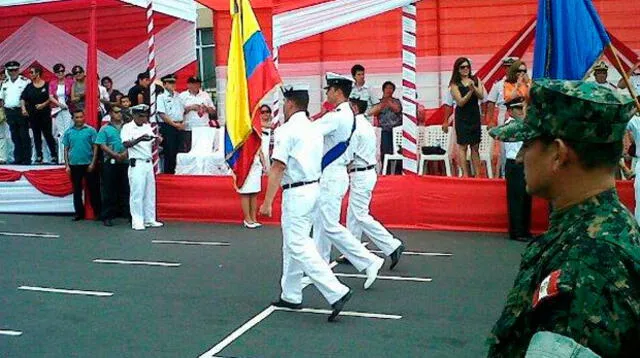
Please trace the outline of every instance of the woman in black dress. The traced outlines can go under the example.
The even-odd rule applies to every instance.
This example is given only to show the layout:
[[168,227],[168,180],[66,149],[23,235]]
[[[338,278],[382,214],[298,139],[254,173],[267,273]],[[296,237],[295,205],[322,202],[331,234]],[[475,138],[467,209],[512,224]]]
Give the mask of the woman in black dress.
[[470,172],[467,162],[467,148],[471,147],[471,160],[476,177],[479,176],[481,165],[479,154],[479,147],[481,139],[481,119],[479,101],[483,99],[485,95],[484,87],[480,79],[473,75],[472,76],[471,63],[467,58],[462,57],[457,59],[454,64],[453,74],[451,79],[449,89],[453,98],[456,103],[455,116],[455,126],[458,146],[457,151],[458,164],[462,167],[464,177],[470,177]]
[[52,122],[48,84],[42,79],[43,70],[42,67],[34,66],[29,69],[29,75],[32,82],[25,88],[21,96],[22,104],[22,112],[23,116],[28,116],[31,129],[32,129],[35,147],[37,156],[35,164],[42,164],[43,160],[42,141],[42,136],[44,136],[51,155],[51,162],[57,165],[57,155],[56,142],[52,133]]

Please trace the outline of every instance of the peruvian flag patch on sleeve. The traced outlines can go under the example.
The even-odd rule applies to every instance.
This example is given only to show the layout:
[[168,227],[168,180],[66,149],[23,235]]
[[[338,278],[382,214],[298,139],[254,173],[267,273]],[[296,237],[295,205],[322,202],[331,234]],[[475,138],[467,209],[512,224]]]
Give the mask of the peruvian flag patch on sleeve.
[[553,297],[559,294],[560,292],[558,284],[559,278],[561,274],[561,270],[556,270],[547,276],[540,284],[536,290],[533,296],[532,305],[534,309],[542,301],[548,298]]

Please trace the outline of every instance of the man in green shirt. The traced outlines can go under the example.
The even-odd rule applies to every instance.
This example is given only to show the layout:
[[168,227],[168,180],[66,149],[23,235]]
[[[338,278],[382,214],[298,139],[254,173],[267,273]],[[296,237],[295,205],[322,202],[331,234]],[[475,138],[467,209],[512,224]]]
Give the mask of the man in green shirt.
[[[542,79],[534,82],[525,119],[513,121],[490,132],[493,137],[504,142],[524,141],[517,160],[524,163],[527,191],[532,195],[549,200],[553,206],[549,230],[528,245],[523,255],[520,270],[508,295],[503,313],[495,325],[490,338],[489,357],[520,357],[542,351],[553,345],[554,356],[569,356],[576,351],[575,344],[583,346],[604,357],[637,357],[640,350],[640,230],[632,215],[620,202],[615,187],[615,171],[623,149],[622,141],[627,123],[636,110],[631,99],[594,83]],[[543,337],[556,337],[552,342]],[[571,344],[556,344],[567,341]]]
[[113,220],[119,214],[123,216],[129,217],[129,209],[128,205],[129,197],[128,169],[127,152],[122,143],[120,134],[123,124],[121,108],[118,106],[111,106],[109,111],[110,121],[100,129],[95,142],[103,152],[103,162],[101,179],[102,183],[102,218],[105,226],[113,226]]
[[83,179],[87,179],[86,180],[89,191],[91,205],[96,217],[100,216],[100,194],[98,178],[96,167],[97,155],[97,147],[95,143],[97,133],[95,129],[85,124],[84,111],[76,110],[73,114],[74,126],[68,129],[63,136],[64,153],[67,173],[70,174],[74,191],[74,200],[75,216],[74,221],[84,220],[85,216],[84,206],[82,197],[83,187]]

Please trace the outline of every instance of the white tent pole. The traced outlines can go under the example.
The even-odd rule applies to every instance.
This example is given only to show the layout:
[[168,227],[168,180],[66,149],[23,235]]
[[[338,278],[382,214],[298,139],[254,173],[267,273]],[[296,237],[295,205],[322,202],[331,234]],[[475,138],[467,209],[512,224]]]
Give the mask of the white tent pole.
[[403,119],[403,139],[402,143],[403,165],[403,172],[417,174],[418,145],[417,140],[418,125],[417,122],[417,104],[416,67],[417,29],[416,20],[417,11],[415,3],[403,7],[402,20],[402,97]]

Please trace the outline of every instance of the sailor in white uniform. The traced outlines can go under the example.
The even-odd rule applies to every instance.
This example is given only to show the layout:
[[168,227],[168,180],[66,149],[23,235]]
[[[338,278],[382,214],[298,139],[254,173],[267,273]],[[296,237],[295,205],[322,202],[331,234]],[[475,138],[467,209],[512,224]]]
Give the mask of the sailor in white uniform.
[[353,134],[349,147],[348,152],[351,163],[348,170],[350,178],[350,190],[347,214],[347,227],[356,239],[360,239],[363,232],[367,235],[382,252],[391,259],[390,270],[396,267],[405,248],[401,241],[393,236],[387,229],[370,214],[369,208],[373,192],[377,179],[377,174],[375,170],[376,162],[376,137],[374,128],[366,118],[364,114],[367,108],[367,102],[354,95],[350,99],[351,108],[355,114],[356,124],[356,129]]
[[608,81],[608,72],[609,66],[603,61],[601,61],[593,67],[593,73],[595,81],[598,85],[608,88],[616,92],[619,91],[618,86]]
[[134,120],[124,125],[121,131],[121,137],[124,147],[128,150],[129,166],[128,173],[130,188],[130,211],[132,219],[132,229],[137,230],[143,230],[147,227],[162,227],[163,223],[156,221],[156,188],[154,168],[152,153],[153,141],[161,141],[161,137],[156,137],[148,121],[148,114],[149,106],[141,104],[131,108],[134,116]]
[[339,222],[341,210],[342,200],[347,191],[349,184],[349,177],[347,171],[349,160],[347,149],[356,125],[348,100],[354,82],[351,78],[333,73],[327,73],[327,100],[337,108],[313,122],[314,129],[324,136],[324,154],[322,160],[322,175],[320,181],[320,195],[317,215],[314,226],[313,234],[318,250],[325,261],[329,261],[332,243],[349,260],[358,271],[366,271],[367,278],[364,284],[366,290],[372,285],[384,263],[383,259],[371,253]]
[[301,308],[303,287],[302,278],[305,273],[334,309],[328,320],[334,321],[352,295],[352,291],[346,286],[339,282],[326,262],[322,259],[309,235],[313,221],[317,199],[320,193],[319,180],[321,173],[321,164],[323,145],[323,137],[312,125],[306,114],[309,101],[308,88],[290,87],[284,91],[284,109],[285,123],[276,130],[274,146],[267,190],[264,203],[260,207],[260,215],[271,216],[273,199],[282,184],[282,214],[281,221],[283,236],[283,272],[281,280],[282,293],[279,300],[271,305],[296,309]]

